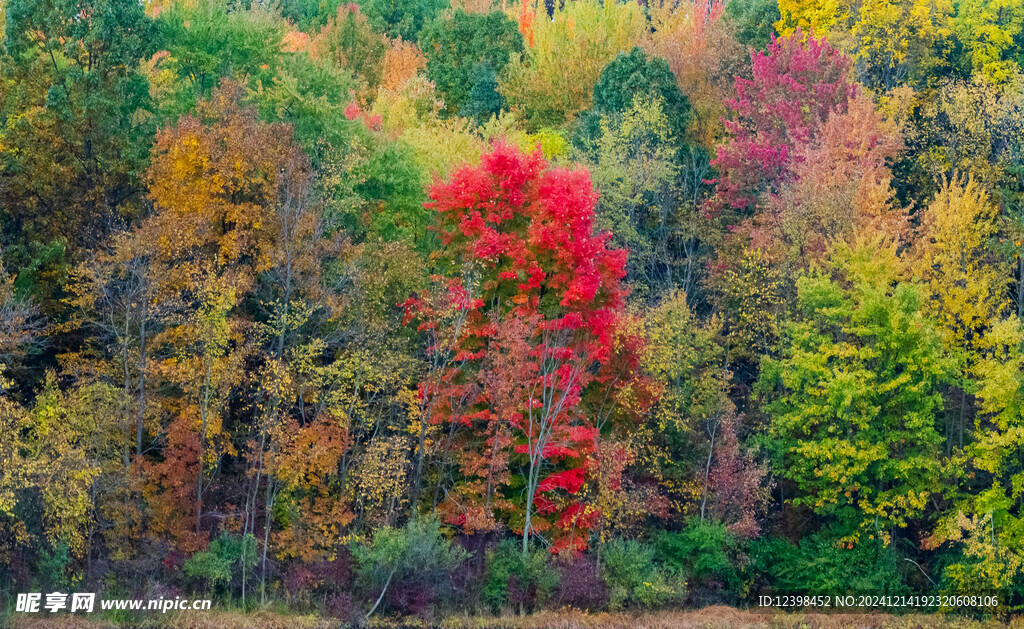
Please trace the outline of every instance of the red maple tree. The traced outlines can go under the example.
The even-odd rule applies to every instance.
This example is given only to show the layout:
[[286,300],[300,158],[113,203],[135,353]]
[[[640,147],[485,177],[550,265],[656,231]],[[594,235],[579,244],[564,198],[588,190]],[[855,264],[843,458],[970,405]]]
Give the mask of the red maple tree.
[[[461,477],[438,508],[448,520],[471,530],[485,528],[503,510],[514,527],[522,530],[525,550],[533,533],[552,532],[552,551],[587,547],[587,532],[599,518],[597,510],[583,501],[583,489],[596,469],[597,414],[588,400],[608,398],[592,394],[598,388],[624,385],[620,380],[605,377],[612,362],[630,362],[614,355],[618,348],[633,352],[636,347],[613,342],[623,316],[626,251],[607,247],[609,235],[595,233],[593,221],[597,196],[586,171],[550,168],[539,151],[526,155],[510,145],[500,144],[482,158],[479,166],[463,168],[430,188],[430,207],[438,213],[435,227],[444,246],[436,259],[443,271],[435,279],[436,290],[408,300],[406,310],[434,340],[428,349],[432,369],[419,388],[426,422],[449,425],[449,436],[461,427],[463,437],[440,439],[439,446],[459,455]],[[525,478],[522,502],[500,490],[517,466]]]
[[752,209],[762,195],[776,193],[782,184],[790,180],[797,147],[806,144],[815,137],[832,112],[844,112],[858,86],[849,79],[850,60],[823,39],[806,36],[798,29],[792,36],[780,38],[773,37],[766,50],[752,53],[752,78],[735,77],[736,97],[725,102],[734,115],[725,122],[726,129],[732,137],[720,146],[713,164],[719,171],[716,196],[709,201],[709,213],[728,211],[743,213]]

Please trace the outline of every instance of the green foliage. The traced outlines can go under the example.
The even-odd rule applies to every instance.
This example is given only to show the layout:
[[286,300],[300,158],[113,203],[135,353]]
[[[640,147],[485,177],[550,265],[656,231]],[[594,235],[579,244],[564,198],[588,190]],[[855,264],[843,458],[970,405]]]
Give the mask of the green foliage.
[[70,551],[70,547],[66,541],[61,540],[49,547],[41,550],[36,572],[40,585],[51,590],[61,591],[71,589],[81,578],[80,574],[76,575],[73,569],[73,557]]
[[774,25],[781,17],[779,11],[777,0],[729,0],[725,6],[725,15],[735,28],[737,40],[745,46],[760,50],[766,47],[774,30]]
[[452,543],[441,534],[440,523],[435,519],[413,518],[403,528],[385,527],[377,529],[369,542],[354,542],[350,548],[358,566],[357,575],[360,585],[375,595],[384,591],[391,585],[404,584],[419,584],[435,587],[468,558],[468,553]]
[[468,13],[457,9],[451,16],[444,15],[432,21],[421,34],[420,42],[427,59],[427,76],[433,82],[444,101],[446,114],[486,119],[500,109],[500,98],[495,102],[496,77],[500,76],[512,55],[523,52],[523,39],[515,23],[503,13],[496,11],[485,14]]
[[601,564],[604,579],[610,590],[610,607],[615,610],[634,607],[650,609],[683,602],[686,590],[685,582],[681,576],[667,571],[655,563],[656,548],[634,540],[615,540],[603,546]]
[[804,505],[819,515],[835,518],[846,528],[848,542],[865,538],[889,541],[894,531],[922,512],[932,492],[937,491],[938,449],[943,440],[935,418],[942,408],[941,384],[950,376],[940,334],[925,314],[921,287],[898,276],[899,263],[893,246],[874,243],[851,248],[838,245],[826,270],[814,272],[798,279],[798,318],[787,325],[782,358],[765,360],[758,388],[771,422],[766,438],[777,472],[794,482],[799,490],[792,504]]
[[726,404],[731,374],[722,368],[727,354],[721,321],[717,317],[701,323],[688,302],[685,294],[678,293],[667,298],[647,315],[647,337],[650,349],[646,356],[644,369],[665,386],[661,398],[651,413],[657,442],[665,449],[664,460],[659,466],[667,485],[673,488],[685,485],[689,479],[701,478],[711,447],[708,428],[721,414]]
[[147,80],[135,71],[140,61],[153,51],[153,24],[140,3],[129,0],[49,0],[42,2],[16,0],[5,3],[4,55],[0,68],[0,170],[4,182],[0,187],[0,206],[7,261],[13,270],[34,265],[33,282],[42,298],[51,299],[63,278],[61,267],[69,260],[73,263],[85,248],[92,247],[108,233],[110,223],[137,215],[143,194],[138,175],[145,167],[154,129],[148,113],[150,102]]
[[549,19],[543,19],[545,8],[544,2],[530,2],[524,5],[520,22],[526,33],[527,49],[522,55],[514,56],[501,83],[501,93],[514,111],[534,130],[546,126],[555,126],[571,120],[591,106],[594,87],[606,67],[620,53],[630,50],[639,43],[649,27],[642,9],[635,1],[617,2],[610,0],[575,0],[556,7]]
[[360,5],[375,29],[391,38],[400,38],[406,41],[416,41],[425,25],[449,4],[443,0],[367,0]]
[[796,594],[816,595],[821,592],[860,594],[868,593],[893,595],[908,594],[906,571],[915,569],[912,563],[903,561],[902,554],[891,546],[886,546],[880,539],[866,540],[855,544],[836,540],[843,532],[826,530],[803,538],[797,544],[780,537],[768,537],[753,543],[751,550],[751,566],[775,591]]
[[328,60],[338,67],[346,70],[371,93],[381,82],[385,54],[388,48],[385,38],[373,30],[367,18],[359,9],[357,5],[349,5],[339,9],[314,38],[311,45],[319,60]]
[[353,174],[355,181],[354,191],[365,201],[366,205],[348,213],[344,218],[346,227],[355,238],[380,238],[386,240],[406,239],[415,240],[424,247],[428,241],[425,235],[429,212],[422,206],[426,199],[422,188],[425,178],[424,173],[418,168],[411,147],[401,142],[387,142],[380,145],[355,167]]
[[280,0],[279,7],[282,16],[302,31],[311,32],[326,24],[330,18],[336,14],[338,8],[347,3],[342,0]]
[[467,102],[462,112],[465,117],[474,118],[479,125],[487,122],[491,117],[496,116],[500,113],[503,101],[498,91],[497,75],[489,62],[485,60],[474,65],[469,75],[470,87]]
[[238,570],[247,571],[255,567],[259,556],[255,537],[251,534],[244,537],[235,535],[224,534],[210,543],[209,549],[192,554],[182,565],[182,572],[200,586],[213,589],[229,585],[237,576]]
[[[1005,597],[1003,601],[1018,601],[1024,592],[1024,560],[1019,551],[1019,544],[1020,523],[1016,521],[1007,522],[1005,507],[1008,502],[997,487],[986,493],[996,497],[996,501],[986,500],[983,494],[981,508],[996,506],[992,502],[1003,503],[1003,513],[998,514],[1005,525],[998,526],[992,510],[982,516],[967,517],[963,512],[958,512],[952,526],[955,530],[948,537],[956,543],[942,570],[941,591],[948,593],[967,592],[998,592]],[[1010,543],[1004,546],[1003,540]]]
[[291,123],[296,138],[317,163],[327,159],[330,153],[351,148],[365,142],[366,130],[360,122],[347,120],[343,111],[351,101],[355,84],[345,72],[331,65],[319,64],[306,55],[287,55],[282,58],[276,74],[268,84],[250,95],[250,100],[258,109],[264,121]]
[[286,26],[281,17],[262,3],[254,3],[247,9],[231,11],[226,3],[216,0],[198,0],[194,2],[174,2],[161,12],[155,23],[161,47],[167,51],[167,57],[160,64],[178,77],[163,106],[165,115],[172,118],[193,108],[198,100],[207,97],[224,76],[270,86],[282,55],[280,50]]
[[[593,90],[593,106],[589,116],[608,116],[624,113],[634,107],[637,100],[658,100],[668,122],[668,135],[679,143],[685,139],[691,111],[688,99],[679,89],[676,79],[665,60],[658,57],[650,57],[638,46],[627,53],[622,52],[604,68]],[[582,125],[586,125],[587,114],[583,114]]]
[[962,65],[972,73],[981,75],[996,83],[1009,80],[1022,69],[1019,64],[1020,47],[1018,42],[1024,29],[1024,6],[1011,0],[960,0],[957,7],[957,14],[953,23],[953,30],[964,49]]
[[678,146],[672,128],[672,118],[661,100],[637,98],[622,112],[600,116],[600,132],[590,152],[592,178],[599,192],[597,224],[612,233],[614,244],[630,251],[627,280],[634,286],[634,294],[642,298],[649,298],[675,288],[694,289],[696,282],[700,229],[703,225],[696,207],[686,202],[679,180]]
[[559,575],[552,564],[550,553],[541,549],[534,549],[524,555],[520,544],[516,540],[505,539],[493,550],[488,551],[486,558],[486,575],[482,593],[483,600],[497,613],[511,604],[509,588],[511,583],[522,592],[533,593],[532,599],[535,604],[543,604],[552,594],[559,585]]
[[663,532],[655,540],[656,555],[666,568],[676,574],[685,575],[691,581],[721,583],[726,589],[736,592],[740,585],[740,579],[737,569],[737,541],[724,524],[704,520],[692,519],[680,533]]

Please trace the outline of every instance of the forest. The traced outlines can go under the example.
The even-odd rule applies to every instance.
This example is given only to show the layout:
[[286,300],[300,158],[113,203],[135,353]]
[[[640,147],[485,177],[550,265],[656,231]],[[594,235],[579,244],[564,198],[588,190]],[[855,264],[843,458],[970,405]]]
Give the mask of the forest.
[[572,610],[629,614],[759,605],[766,595],[994,596],[999,603],[953,607],[969,615],[1014,614],[1024,604],[1024,2],[1010,0],[2,0],[0,18],[0,625],[15,618],[14,601],[23,592],[94,592],[109,598],[206,598],[243,614],[270,610],[359,624],[370,618],[510,617]]

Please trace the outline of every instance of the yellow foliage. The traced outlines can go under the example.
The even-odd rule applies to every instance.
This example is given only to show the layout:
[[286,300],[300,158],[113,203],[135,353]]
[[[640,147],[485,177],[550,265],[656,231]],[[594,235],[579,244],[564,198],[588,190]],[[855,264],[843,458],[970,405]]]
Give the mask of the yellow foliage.
[[[618,2],[614,0],[577,0],[556,8],[551,19],[535,19],[532,26],[533,43],[523,55],[514,55],[506,70],[506,75],[500,85],[500,91],[516,115],[533,128],[556,125],[590,107],[593,89],[603,69],[618,53],[627,51],[640,43],[647,29],[647,22],[642,9],[636,1]],[[526,9],[537,15],[543,15],[546,7],[540,0],[527,0]]]
[[873,88],[887,90],[906,80],[911,69],[924,77],[942,63],[934,48],[952,33],[952,0],[779,0],[781,18],[776,24],[777,32],[787,36],[793,34],[797,28],[816,37],[824,37],[856,62],[863,83]]

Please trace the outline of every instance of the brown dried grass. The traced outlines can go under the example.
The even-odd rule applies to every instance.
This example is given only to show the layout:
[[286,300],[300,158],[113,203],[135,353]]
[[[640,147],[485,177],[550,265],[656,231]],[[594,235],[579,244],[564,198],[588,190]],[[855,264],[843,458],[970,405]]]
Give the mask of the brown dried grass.
[[[898,616],[881,613],[851,613],[833,614],[772,611],[750,611],[721,606],[716,606],[692,611],[670,611],[647,614],[589,613],[575,610],[547,611],[525,616],[493,617],[460,615],[448,617],[432,622],[414,618],[404,619],[374,618],[369,626],[374,629],[411,629],[418,628],[457,629],[995,629],[999,628],[1024,629],[1024,617],[1001,620],[977,620],[933,614],[913,614]],[[200,613],[153,614],[127,624],[94,618],[61,616],[53,618],[19,615],[7,618],[8,626],[0,616],[0,625],[14,629],[338,629],[345,626],[337,620],[305,615],[288,615],[272,612],[245,613],[225,611]]]

